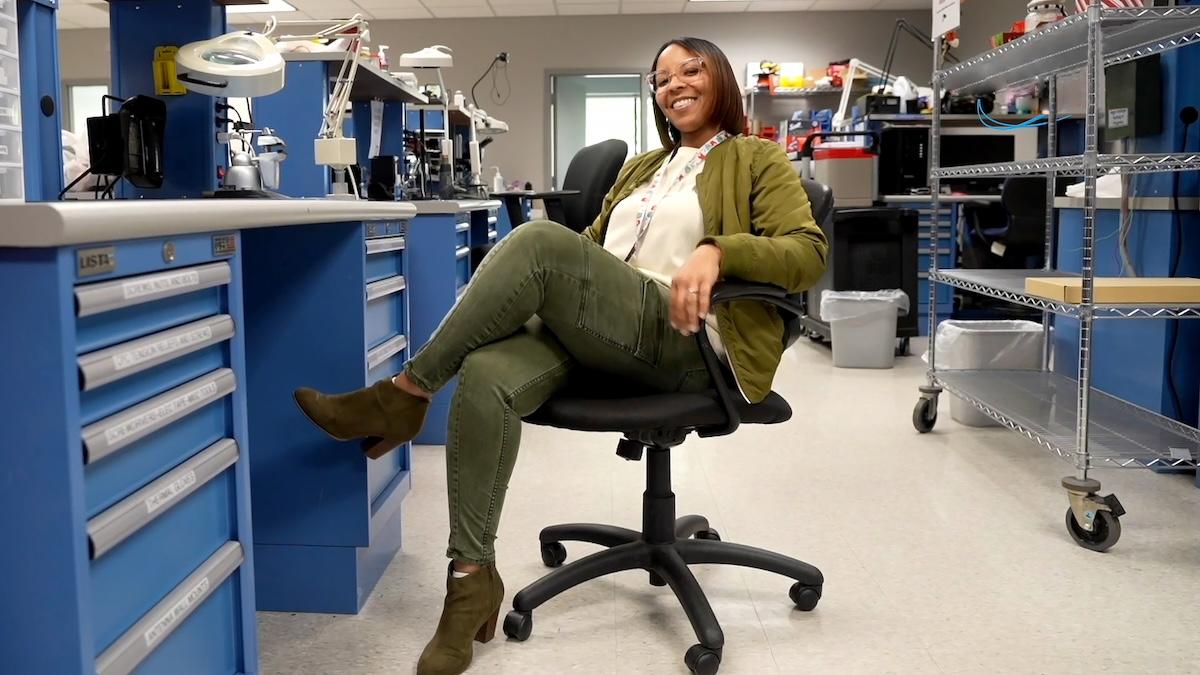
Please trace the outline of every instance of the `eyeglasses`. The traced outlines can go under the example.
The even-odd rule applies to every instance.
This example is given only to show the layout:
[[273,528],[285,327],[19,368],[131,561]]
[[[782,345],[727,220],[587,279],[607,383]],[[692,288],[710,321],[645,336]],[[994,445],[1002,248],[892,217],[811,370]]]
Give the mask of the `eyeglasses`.
[[648,74],[645,78],[652,92],[669,86],[674,76],[678,76],[683,83],[694,83],[704,71],[704,60],[700,57],[694,57],[683,61],[675,74],[665,70],[659,70]]

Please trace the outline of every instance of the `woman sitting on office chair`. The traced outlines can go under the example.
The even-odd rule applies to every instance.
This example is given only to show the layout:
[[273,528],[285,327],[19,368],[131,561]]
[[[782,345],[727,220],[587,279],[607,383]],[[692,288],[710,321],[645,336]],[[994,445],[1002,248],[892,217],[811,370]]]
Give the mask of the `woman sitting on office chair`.
[[493,544],[507,485],[517,456],[522,417],[533,413],[578,371],[601,371],[646,389],[667,392],[709,390],[711,382],[694,335],[703,326],[749,402],[766,397],[782,353],[783,323],[773,308],[756,301],[733,302],[709,312],[713,285],[723,276],[773,284],[795,293],[814,284],[824,272],[828,244],[813,219],[804,187],[781,149],[774,143],[740,135],[746,122],[735,76],[724,54],[708,40],[685,38],[670,41],[657,52],[648,80],[656,101],[654,113],[663,148],[637,156],[624,165],[595,223],[580,236],[553,222],[533,222],[518,227],[485,258],[464,294],[427,343],[394,378],[348,394],[327,395],[308,389],[297,390],[295,399],[310,419],[337,440],[371,438],[368,456],[374,459],[418,435],[432,395],[457,375],[459,379],[449,416],[447,463],[450,519],[448,592],[439,626],[417,665],[419,675],[455,675],[468,669],[473,638],[484,643],[492,638],[505,591],[495,568]]

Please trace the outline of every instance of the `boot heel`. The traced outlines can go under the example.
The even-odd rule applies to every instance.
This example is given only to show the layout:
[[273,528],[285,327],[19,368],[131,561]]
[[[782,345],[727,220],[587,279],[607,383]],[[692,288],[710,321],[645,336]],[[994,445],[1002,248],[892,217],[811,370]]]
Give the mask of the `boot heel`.
[[499,619],[499,609],[484,623],[475,636],[474,641],[484,644],[489,642],[494,638]]
[[360,446],[367,457],[372,460],[379,459],[390,452],[397,447],[400,443],[386,439],[375,437],[370,437],[363,440]]

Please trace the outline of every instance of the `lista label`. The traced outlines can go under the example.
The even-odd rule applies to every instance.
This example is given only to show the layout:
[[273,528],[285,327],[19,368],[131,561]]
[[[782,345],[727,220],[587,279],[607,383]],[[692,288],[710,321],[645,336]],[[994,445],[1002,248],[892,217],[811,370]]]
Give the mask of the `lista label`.
[[154,276],[124,283],[122,287],[125,300],[156,294],[175,289],[199,285],[200,281],[199,273],[195,271],[181,272]]
[[214,396],[219,391],[216,383],[211,382],[177,397],[126,422],[105,432],[106,441],[110,445],[116,444],[126,437],[154,424],[163,419],[172,417]]
[[148,648],[152,648],[189,610],[193,605],[207,594],[210,586],[210,579],[206,576],[183,597],[168,610],[153,626],[144,633],[144,639]]
[[157,510],[175,499],[179,494],[195,485],[197,480],[195,470],[190,471],[144,500],[148,515]]
[[109,273],[115,271],[117,265],[116,260],[116,248],[112,246],[83,249],[76,252],[77,264],[77,274],[81,277]]
[[205,326],[184,334],[173,336],[157,342],[116,354],[112,358],[113,367],[118,371],[136,366],[148,360],[167,355],[197,343],[203,342],[211,339],[213,334],[211,327]]

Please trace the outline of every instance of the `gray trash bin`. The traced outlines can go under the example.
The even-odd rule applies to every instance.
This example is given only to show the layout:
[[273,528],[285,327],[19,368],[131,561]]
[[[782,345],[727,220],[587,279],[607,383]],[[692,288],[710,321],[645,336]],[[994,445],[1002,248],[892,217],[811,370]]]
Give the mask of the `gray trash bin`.
[[902,290],[862,291],[837,291],[827,290],[822,293],[821,315],[830,325],[834,367],[846,368],[893,368],[895,359],[897,318],[909,310],[909,298]]
[[[946,320],[939,323],[936,341],[936,361],[938,370],[1040,370],[1042,363],[1043,326],[1036,322],[1011,320],[976,321]],[[981,427],[998,425],[992,419],[958,397],[951,397],[951,419],[968,426]]]

